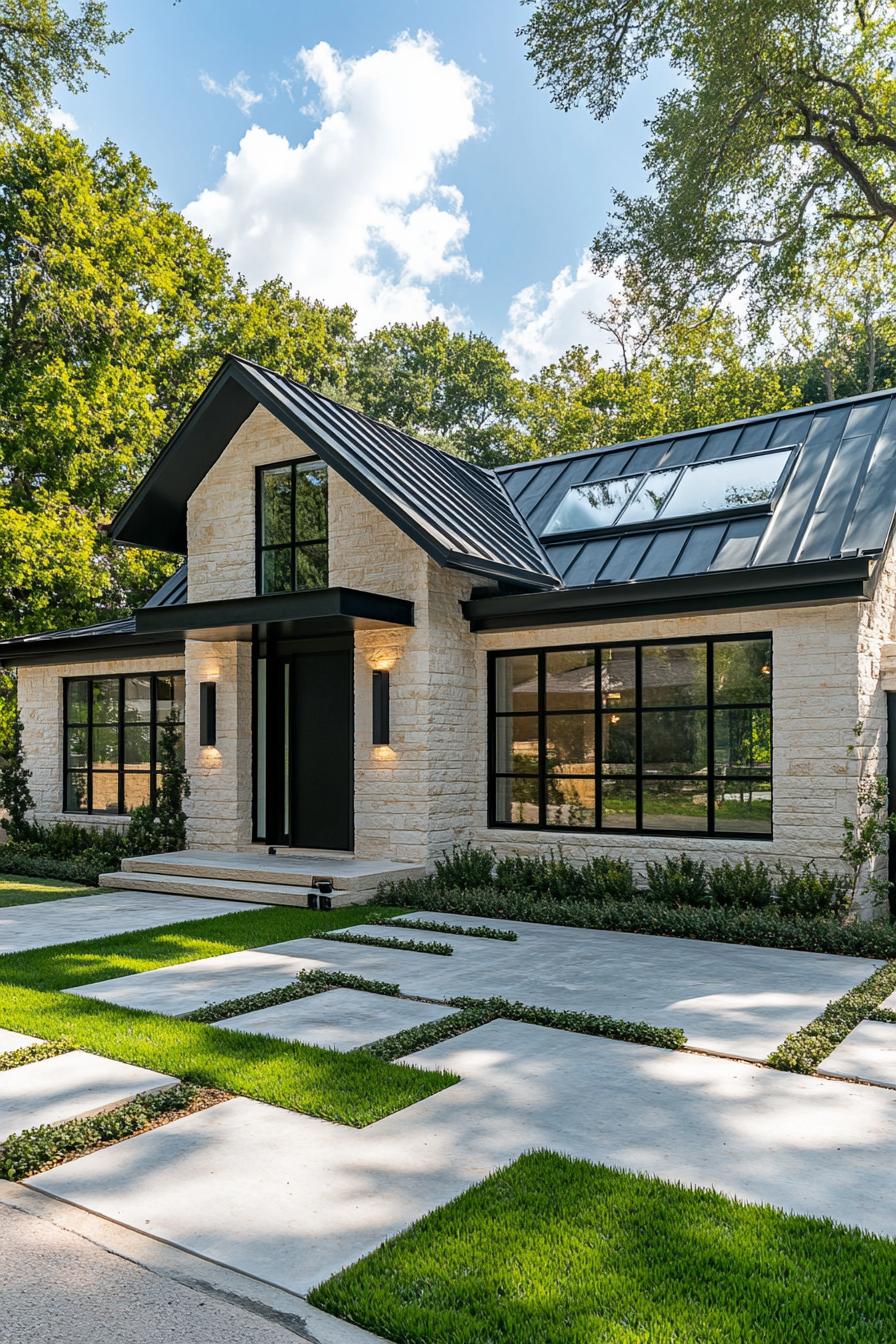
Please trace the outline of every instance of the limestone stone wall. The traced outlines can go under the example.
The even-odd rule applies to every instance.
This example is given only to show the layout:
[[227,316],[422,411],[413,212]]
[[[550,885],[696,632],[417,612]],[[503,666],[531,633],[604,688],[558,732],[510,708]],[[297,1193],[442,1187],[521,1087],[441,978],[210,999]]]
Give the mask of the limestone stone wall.
[[183,671],[184,659],[178,656],[149,657],[143,654],[139,659],[66,663],[20,667],[17,674],[17,697],[23,724],[23,743],[27,768],[32,772],[29,785],[35,804],[33,818],[45,824],[64,819],[87,825],[121,827],[127,824],[127,818],[100,814],[66,814],[62,812],[63,790],[63,679],[69,677],[125,675],[142,672]]
[[275,417],[262,407],[257,407],[245,421],[189,500],[187,514],[189,562],[188,581],[189,602],[199,602],[254,595],[256,589],[255,554],[255,490],[256,468],[312,455],[311,450]]

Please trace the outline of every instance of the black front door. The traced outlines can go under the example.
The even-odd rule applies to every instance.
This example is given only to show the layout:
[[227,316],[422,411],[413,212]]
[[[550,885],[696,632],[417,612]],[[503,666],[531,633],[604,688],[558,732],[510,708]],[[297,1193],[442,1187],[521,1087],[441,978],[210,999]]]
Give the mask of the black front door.
[[290,796],[289,809],[290,846],[345,850],[353,848],[353,658],[351,649],[293,653],[290,658],[288,734]]

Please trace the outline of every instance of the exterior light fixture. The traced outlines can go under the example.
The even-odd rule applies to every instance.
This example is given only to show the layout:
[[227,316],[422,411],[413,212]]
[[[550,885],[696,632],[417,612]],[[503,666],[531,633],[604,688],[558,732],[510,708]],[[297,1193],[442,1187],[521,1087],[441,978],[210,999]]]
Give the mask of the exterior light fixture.
[[372,675],[372,741],[375,746],[388,745],[390,740],[389,704],[389,672],[385,670],[373,670]]
[[201,746],[216,746],[216,683],[212,681],[204,681],[199,684],[200,702],[200,725],[199,738]]

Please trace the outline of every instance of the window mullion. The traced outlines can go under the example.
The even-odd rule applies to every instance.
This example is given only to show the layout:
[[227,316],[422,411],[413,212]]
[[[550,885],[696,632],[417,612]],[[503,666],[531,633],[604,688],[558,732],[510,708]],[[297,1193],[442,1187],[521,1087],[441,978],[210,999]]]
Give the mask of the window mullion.
[[94,758],[93,739],[93,703],[94,699],[93,684],[93,678],[87,678],[87,757],[86,762],[87,796],[87,814],[93,813],[93,762]]
[[117,773],[118,799],[118,815],[124,815],[124,796],[125,792],[124,777],[124,699],[125,677],[118,677],[118,723],[117,732],[118,750]]
[[707,681],[706,693],[707,713],[707,778],[708,784],[707,807],[707,820],[708,834],[712,835],[715,831],[715,749],[714,716],[715,712],[714,697],[714,644],[710,639],[706,646],[706,659]]
[[537,693],[538,697],[537,714],[539,750],[539,828],[546,829],[547,766],[546,755],[547,728],[546,719],[546,691],[545,680],[546,658],[545,651],[541,650],[538,655],[537,674]]
[[602,691],[602,646],[594,646],[594,725],[595,759],[594,771],[595,777],[595,814],[594,829],[598,831],[603,829],[603,811],[602,807],[603,791],[603,714]]
[[643,714],[642,691],[642,648],[635,645],[635,800],[636,804],[635,819],[635,829],[638,833],[643,829]]

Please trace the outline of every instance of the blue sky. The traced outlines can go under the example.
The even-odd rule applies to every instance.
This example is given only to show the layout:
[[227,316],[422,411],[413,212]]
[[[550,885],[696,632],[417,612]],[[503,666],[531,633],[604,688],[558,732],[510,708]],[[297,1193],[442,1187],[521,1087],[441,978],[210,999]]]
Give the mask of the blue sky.
[[328,0],[255,0],[109,0],[112,21],[134,32],[108,59],[110,74],[77,98],[62,92],[59,103],[92,146],[108,136],[149,163],[164,195],[227,248],[252,283],[280,270],[307,295],[357,306],[360,328],[437,313],[502,341],[526,373],[576,339],[594,342],[596,333],[582,313],[604,302],[608,283],[592,278],[582,254],[606,215],[613,188],[640,189],[643,125],[660,91],[658,79],[634,87],[611,122],[598,126],[584,110],[561,114],[535,85],[516,30],[527,11],[513,0]]

